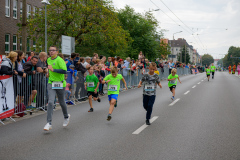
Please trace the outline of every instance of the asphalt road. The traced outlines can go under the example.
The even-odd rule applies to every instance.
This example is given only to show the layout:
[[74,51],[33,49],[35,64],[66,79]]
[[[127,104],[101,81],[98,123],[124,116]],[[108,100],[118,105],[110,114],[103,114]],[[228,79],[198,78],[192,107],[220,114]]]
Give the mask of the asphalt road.
[[[94,113],[88,113],[89,105],[85,103],[68,108],[71,118],[68,128],[62,128],[63,116],[61,110],[55,111],[53,115],[53,129],[49,132],[42,131],[46,121],[46,114],[41,115],[4,126],[0,126],[0,159],[3,160],[107,160],[123,160],[127,159],[132,160],[236,160],[240,159],[240,98],[239,94],[240,86],[240,78],[227,73],[217,72],[214,79],[209,82],[205,79],[205,74],[192,75],[180,77],[182,84],[178,83],[176,93],[176,103],[171,101],[171,94],[167,85],[167,81],[162,81],[163,89],[158,88],[152,116],[156,119],[149,127],[144,126],[145,120],[145,111],[142,106],[142,89],[135,89],[123,92],[119,95],[118,106],[114,111],[110,123],[106,120],[109,107],[107,97],[102,98],[102,103],[93,102],[94,109]],[[137,134],[131,134],[141,127],[145,128]]]

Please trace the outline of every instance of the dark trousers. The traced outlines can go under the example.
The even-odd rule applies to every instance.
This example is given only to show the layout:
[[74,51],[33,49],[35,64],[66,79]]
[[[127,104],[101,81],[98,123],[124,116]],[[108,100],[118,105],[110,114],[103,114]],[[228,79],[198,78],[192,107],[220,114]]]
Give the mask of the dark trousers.
[[214,73],[216,72],[212,72],[212,78],[214,78]]
[[155,97],[157,96],[153,95],[152,96],[144,95],[143,95],[143,106],[146,111],[147,111],[146,115],[146,119],[149,120],[151,117],[153,106],[153,105],[155,101]]
[[76,83],[75,97],[77,99],[79,99],[79,91],[81,87],[81,83],[79,82]]
[[169,76],[171,73],[172,69],[169,68]]

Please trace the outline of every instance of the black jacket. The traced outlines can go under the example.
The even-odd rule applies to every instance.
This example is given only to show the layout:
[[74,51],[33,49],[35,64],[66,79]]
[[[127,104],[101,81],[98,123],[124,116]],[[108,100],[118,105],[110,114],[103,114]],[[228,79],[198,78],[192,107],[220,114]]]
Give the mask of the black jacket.
[[13,75],[14,73],[13,68],[13,64],[9,58],[4,58],[3,60],[2,58],[1,69],[0,74],[3,75]]

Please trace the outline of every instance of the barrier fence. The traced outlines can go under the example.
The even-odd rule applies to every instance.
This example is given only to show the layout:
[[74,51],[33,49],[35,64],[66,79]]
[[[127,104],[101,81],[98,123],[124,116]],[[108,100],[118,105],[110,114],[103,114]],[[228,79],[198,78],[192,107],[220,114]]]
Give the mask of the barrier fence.
[[[15,114],[22,116],[26,110],[30,112],[30,114],[35,110],[41,110],[46,111],[47,107],[48,99],[48,95],[47,88],[48,78],[45,74],[41,73],[37,73],[33,75],[27,75],[24,77],[17,75],[13,76],[14,91],[15,109]],[[67,76],[65,77],[67,84],[65,92],[66,103],[71,104],[75,104],[75,102],[78,102],[87,98],[87,92],[84,85],[85,79],[88,74],[88,71],[84,74],[79,71],[77,73],[67,72]],[[122,74],[127,84],[127,88],[132,88],[137,87],[141,79],[143,74],[148,72],[148,69],[140,69],[133,71],[125,69],[121,69],[123,70],[119,70],[119,74]],[[164,80],[168,78],[169,72],[169,68],[158,68],[160,80]],[[188,68],[177,68],[177,74],[181,76],[182,75],[186,75],[191,74],[191,70]],[[104,77],[111,73],[106,70],[100,74],[100,72],[98,73],[100,82],[102,81]],[[104,90],[107,90],[107,85],[100,84],[99,89],[99,94],[104,94]],[[120,91],[122,91],[125,87],[121,80]],[[56,96],[55,105],[56,105],[58,101]]]

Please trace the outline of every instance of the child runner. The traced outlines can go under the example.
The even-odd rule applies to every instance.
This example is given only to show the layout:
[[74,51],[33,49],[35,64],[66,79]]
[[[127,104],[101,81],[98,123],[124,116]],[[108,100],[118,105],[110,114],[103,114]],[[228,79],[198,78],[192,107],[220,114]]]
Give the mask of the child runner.
[[214,75],[216,68],[214,65],[214,63],[212,63],[211,69],[212,75],[212,79],[214,79]]
[[209,65],[206,69],[206,74],[209,82],[211,71],[210,67]]
[[146,111],[147,111],[146,116],[146,125],[150,125],[150,121],[149,121],[151,117],[153,106],[153,105],[155,101],[156,96],[156,92],[157,84],[161,89],[162,87],[162,85],[161,85],[159,76],[155,73],[154,72],[156,68],[156,63],[152,62],[149,66],[149,72],[144,74],[142,78],[139,83],[138,88],[140,88],[144,83],[143,92],[143,106]]
[[121,74],[118,74],[118,70],[116,66],[112,66],[111,69],[111,74],[110,74],[104,78],[104,80],[102,82],[103,84],[108,83],[108,98],[110,106],[109,109],[109,113],[107,117],[107,120],[110,121],[112,117],[111,116],[111,115],[113,111],[114,107],[117,107],[117,101],[119,93],[120,85],[120,80],[122,80],[124,82],[126,90],[127,90],[127,85],[125,80],[122,76]]
[[99,84],[99,80],[95,74],[93,74],[94,70],[93,71],[93,66],[90,66],[88,69],[89,75],[86,76],[85,90],[87,90],[87,94],[89,98],[89,100],[90,110],[87,112],[93,112],[92,99],[93,97],[94,101],[102,102],[101,101],[99,97],[98,98]]
[[178,79],[180,83],[181,83],[181,82],[178,75],[175,73],[177,73],[177,69],[173,68],[175,69],[172,69],[171,73],[168,77],[168,82],[169,80],[168,85],[169,86],[171,93],[172,91],[172,95],[171,99],[174,100],[175,95],[175,91],[177,83],[177,79]]

